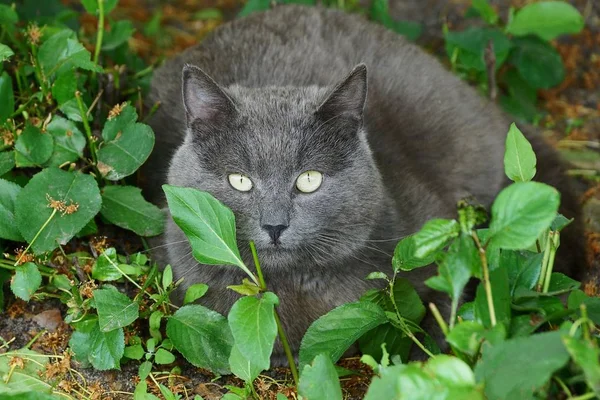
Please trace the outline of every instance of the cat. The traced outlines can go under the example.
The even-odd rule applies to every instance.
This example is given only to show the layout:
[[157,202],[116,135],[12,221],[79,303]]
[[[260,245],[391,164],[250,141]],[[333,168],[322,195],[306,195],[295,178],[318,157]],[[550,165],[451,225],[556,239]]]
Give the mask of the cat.
[[[493,103],[448,71],[433,57],[398,35],[359,16],[331,9],[288,5],[242,18],[218,27],[200,43],[168,61],[154,73],[150,102],[162,103],[150,122],[156,134],[156,150],[147,165],[149,193],[161,202],[160,185],[164,183],[206,190],[233,210],[236,217],[238,246],[247,265],[253,265],[247,242],[254,239],[269,289],[280,297],[279,311],[293,351],[297,354],[301,338],[311,323],[338,305],[355,300],[378,282],[363,279],[372,271],[390,272],[393,249],[400,239],[419,230],[430,218],[455,218],[457,201],[470,196],[488,208],[499,191],[509,183],[504,174],[503,159],[506,134],[512,121]],[[185,278],[175,297],[180,303],[188,285],[202,281],[211,287],[201,303],[225,315],[239,296],[225,286],[240,283],[245,276],[237,267],[198,265],[182,232],[169,218],[158,256],[172,265],[175,279]],[[538,156],[538,179],[562,190],[562,213],[579,219],[578,207],[557,156],[535,130],[522,125]],[[560,255],[564,256],[556,269],[576,278],[580,278],[580,219],[566,233]],[[433,301],[447,313],[448,297],[424,286],[423,281],[437,272],[431,265],[402,275],[411,281],[426,304]],[[283,360],[281,347],[276,346],[273,359],[277,365]],[[436,330],[430,317],[427,329]]]

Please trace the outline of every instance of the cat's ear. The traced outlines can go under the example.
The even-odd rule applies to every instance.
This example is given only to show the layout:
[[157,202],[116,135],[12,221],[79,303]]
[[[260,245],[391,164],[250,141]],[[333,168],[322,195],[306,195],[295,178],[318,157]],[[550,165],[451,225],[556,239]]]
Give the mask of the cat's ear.
[[183,100],[188,124],[196,120],[201,120],[211,124],[216,124],[224,118],[231,116],[236,112],[236,107],[232,100],[227,94],[212,78],[199,68],[192,65],[186,64],[183,69],[183,83],[182,81]]
[[328,95],[326,99],[319,107],[316,114],[328,120],[335,117],[342,116],[350,117],[357,120],[361,120],[363,115],[366,100],[367,90],[367,69],[365,64],[358,64],[346,78],[337,85]]

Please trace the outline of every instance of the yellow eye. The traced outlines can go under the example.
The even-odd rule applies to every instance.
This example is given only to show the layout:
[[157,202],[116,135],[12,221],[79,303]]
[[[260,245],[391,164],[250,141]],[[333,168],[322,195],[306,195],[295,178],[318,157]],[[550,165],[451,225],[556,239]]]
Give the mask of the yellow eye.
[[315,191],[320,187],[322,183],[323,177],[321,173],[317,171],[306,171],[298,177],[296,182],[296,186],[301,192],[306,193],[311,193]]
[[228,177],[229,182],[233,188],[239,191],[246,192],[252,189],[253,184],[249,177],[239,174],[230,174]]

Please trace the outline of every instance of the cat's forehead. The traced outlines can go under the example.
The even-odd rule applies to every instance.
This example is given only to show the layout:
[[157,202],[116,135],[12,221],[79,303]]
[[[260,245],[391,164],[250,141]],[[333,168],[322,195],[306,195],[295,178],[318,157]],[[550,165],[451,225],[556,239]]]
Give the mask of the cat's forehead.
[[249,117],[255,116],[258,117],[273,118],[295,116],[304,116],[311,115],[318,107],[327,91],[325,88],[315,86],[301,87],[291,87],[293,86],[279,87],[275,86],[269,87],[251,88],[236,86],[231,86],[228,91],[234,96],[239,112]]

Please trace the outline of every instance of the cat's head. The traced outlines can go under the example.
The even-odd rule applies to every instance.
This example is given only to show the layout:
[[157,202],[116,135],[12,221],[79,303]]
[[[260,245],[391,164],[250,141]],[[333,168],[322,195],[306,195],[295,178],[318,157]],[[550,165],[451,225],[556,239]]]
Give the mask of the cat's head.
[[235,212],[239,245],[247,247],[248,240],[255,241],[263,266],[296,266],[300,263],[312,265],[346,257],[360,248],[371,233],[382,208],[383,192],[381,179],[367,142],[363,124],[367,87],[366,66],[359,65],[335,87],[274,87],[248,88],[237,86],[222,88],[199,68],[187,65],[183,71],[183,95],[188,129],[185,141],[172,160],[169,172],[169,184],[192,187],[209,192]]

